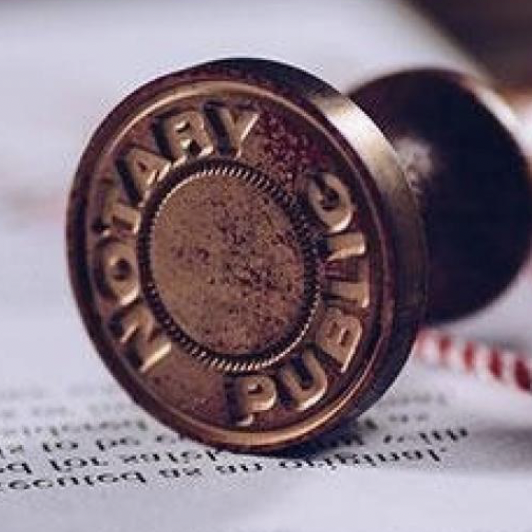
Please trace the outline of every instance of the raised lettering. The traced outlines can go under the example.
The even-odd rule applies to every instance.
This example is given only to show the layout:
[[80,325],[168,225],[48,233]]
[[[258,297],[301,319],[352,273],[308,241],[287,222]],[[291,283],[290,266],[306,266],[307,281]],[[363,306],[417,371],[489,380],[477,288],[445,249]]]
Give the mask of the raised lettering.
[[95,251],[95,276],[98,287],[103,295],[118,302],[122,306],[133,302],[139,293],[138,274],[134,249],[126,244],[114,238],[110,238],[100,242]]
[[120,193],[116,188],[112,188],[105,193],[101,215],[101,221],[105,227],[111,227],[115,233],[117,232],[126,235],[136,235],[139,229],[141,220],[140,212],[135,208],[124,202],[120,199]]
[[218,119],[225,130],[230,144],[235,151],[237,157],[240,155],[242,144],[259,118],[259,114],[255,111],[247,110],[242,111],[235,121],[230,110],[224,106],[217,106],[213,108]]
[[123,158],[123,162],[127,170],[128,175],[132,182],[139,197],[142,199],[156,182],[164,178],[171,168],[171,162],[167,159],[144,149],[137,147],[131,147]]
[[174,165],[180,165],[187,161],[188,157],[193,157],[197,158],[206,156],[210,154],[214,151],[214,147],[210,137],[206,129],[206,125],[204,117],[200,112],[194,111],[188,111],[172,116],[165,121],[163,126],[167,142],[174,161]]
[[275,404],[277,400],[277,393],[274,381],[269,377],[265,375],[248,375],[236,378],[234,392],[238,419],[237,424],[243,426],[247,426],[254,422],[255,414],[271,409]]
[[154,319],[151,313],[147,307],[138,300],[120,314],[112,319],[113,324],[112,329],[118,340],[122,344],[126,345],[128,358],[135,368],[142,372],[146,372],[153,367],[168,355],[171,349],[171,344],[167,337],[157,327]]
[[366,242],[364,236],[361,232],[357,231],[328,236],[327,241],[328,254],[327,259],[329,261],[344,260],[353,256],[357,257],[365,255],[366,249]]
[[339,308],[333,307],[329,307],[326,311],[325,315],[316,334],[316,345],[340,364],[340,371],[343,372],[347,369],[355,353],[362,334],[362,325],[360,321],[357,317],[343,313]]
[[330,173],[322,173],[315,179],[310,179],[307,193],[309,202],[318,218],[326,225],[330,233],[337,233],[346,229],[351,222],[354,212],[354,207],[350,197],[349,190],[338,177]]
[[334,281],[330,281],[328,290],[329,294],[345,300],[348,300],[357,302],[358,306],[362,308],[367,308],[370,302],[369,291],[369,285],[367,281],[354,282],[335,280]]
[[302,377],[295,365],[291,363],[284,366],[279,370],[278,376],[280,381],[284,386],[294,403],[296,410],[301,411],[308,409],[319,401],[326,392],[328,383],[327,376],[324,370],[312,351],[308,349],[302,353],[301,360],[303,365],[310,378]]

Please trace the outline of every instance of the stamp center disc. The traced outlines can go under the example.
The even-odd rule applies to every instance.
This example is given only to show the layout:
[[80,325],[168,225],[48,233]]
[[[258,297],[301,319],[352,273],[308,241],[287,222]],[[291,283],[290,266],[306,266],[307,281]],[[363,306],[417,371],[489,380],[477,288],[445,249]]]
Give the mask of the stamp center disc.
[[264,366],[277,360],[304,334],[313,310],[312,290],[316,290],[315,267],[310,238],[296,204],[278,187],[264,175],[236,163],[219,162],[171,180],[149,203],[145,237],[140,242],[140,257],[144,256],[148,300],[165,329],[191,353],[224,370],[240,371]]

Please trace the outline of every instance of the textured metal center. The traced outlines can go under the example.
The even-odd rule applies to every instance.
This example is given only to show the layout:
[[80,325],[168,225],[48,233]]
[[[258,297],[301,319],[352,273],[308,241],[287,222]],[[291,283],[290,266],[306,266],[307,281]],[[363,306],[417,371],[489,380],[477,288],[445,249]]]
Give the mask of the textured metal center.
[[145,245],[146,267],[150,281],[148,292],[156,311],[166,329],[192,353],[225,370],[243,370],[267,364],[279,358],[303,334],[313,308],[314,265],[309,238],[295,204],[265,177],[235,163],[220,163],[196,172],[172,184],[156,199]]

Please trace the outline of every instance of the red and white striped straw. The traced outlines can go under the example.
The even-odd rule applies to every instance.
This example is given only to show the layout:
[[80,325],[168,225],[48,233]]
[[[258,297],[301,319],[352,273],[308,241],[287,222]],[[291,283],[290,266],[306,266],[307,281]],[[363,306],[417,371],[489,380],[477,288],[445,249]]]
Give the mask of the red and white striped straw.
[[443,332],[432,329],[427,329],[420,332],[413,349],[413,356],[417,359],[434,366],[443,367],[458,372],[472,374],[484,380],[499,382],[514,389],[530,393],[532,392],[532,358],[509,350],[496,348],[480,343],[460,339]]

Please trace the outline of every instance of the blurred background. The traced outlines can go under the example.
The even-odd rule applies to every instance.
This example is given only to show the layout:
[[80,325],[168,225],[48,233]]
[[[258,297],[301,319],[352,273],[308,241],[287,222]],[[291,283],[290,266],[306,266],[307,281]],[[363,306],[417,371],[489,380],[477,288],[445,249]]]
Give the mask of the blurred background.
[[[488,0],[414,0],[273,0],[254,2],[240,0],[183,2],[141,1],[78,2],[2,0],[0,6],[0,328],[3,348],[13,353],[0,376],[0,382],[28,377],[29,362],[35,379],[52,363],[56,363],[58,381],[81,367],[96,373],[101,368],[82,332],[68,284],[64,254],[64,216],[67,194],[80,154],[96,126],[119,101],[140,84],[165,73],[211,59],[232,56],[258,56],[285,61],[303,67],[344,91],[371,77],[393,69],[416,66],[443,66],[465,70],[490,79],[518,104],[523,115],[527,112],[532,86],[532,2],[525,0],[500,1]],[[532,274],[490,311],[461,325],[461,332],[473,336],[527,346],[531,337],[523,305],[530,299]],[[71,350],[81,351],[88,356],[71,356]]]
[[531,59],[532,43],[532,3],[528,0],[512,0],[508,2],[497,0],[469,0],[465,2],[458,0],[412,0],[412,5],[428,16],[430,21],[452,36],[456,43],[482,64],[501,82],[518,89],[528,90],[532,83],[532,63]]

